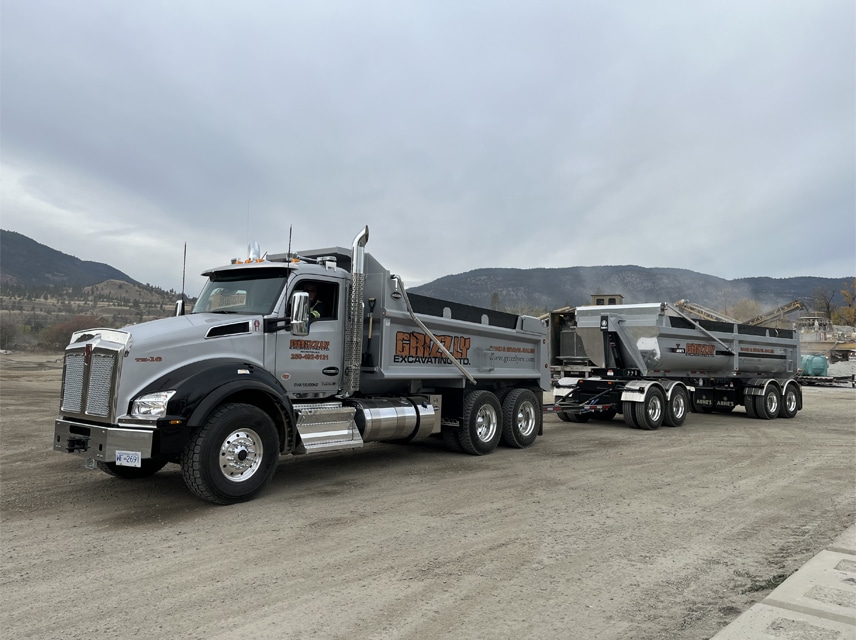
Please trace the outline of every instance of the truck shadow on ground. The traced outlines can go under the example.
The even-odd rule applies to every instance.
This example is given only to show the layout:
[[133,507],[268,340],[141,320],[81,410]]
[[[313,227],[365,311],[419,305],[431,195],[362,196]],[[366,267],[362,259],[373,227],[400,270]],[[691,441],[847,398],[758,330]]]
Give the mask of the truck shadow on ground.
[[[348,491],[356,484],[376,481],[383,482],[382,473],[401,474],[404,470],[437,468],[439,473],[449,474],[449,460],[460,460],[462,464],[453,466],[451,473],[465,473],[478,457],[447,451],[440,440],[430,439],[413,443],[371,443],[359,449],[296,457],[283,457],[270,484],[255,500],[234,505],[215,505],[197,498],[186,488],[179,465],[170,464],[150,478],[131,480],[109,477],[94,477],[88,502],[111,505],[111,514],[101,520],[101,524],[110,527],[151,527],[153,523],[163,525],[195,520],[212,509],[265,508],[260,502],[273,495],[277,501],[301,500],[307,497],[334,496]],[[439,455],[446,465],[437,465]]]

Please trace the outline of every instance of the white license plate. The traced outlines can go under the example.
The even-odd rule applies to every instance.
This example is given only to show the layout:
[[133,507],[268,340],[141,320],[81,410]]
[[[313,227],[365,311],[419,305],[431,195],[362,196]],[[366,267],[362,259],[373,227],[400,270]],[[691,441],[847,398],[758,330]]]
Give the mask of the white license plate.
[[141,452],[123,451],[116,451],[116,457],[115,461],[117,466],[141,467]]

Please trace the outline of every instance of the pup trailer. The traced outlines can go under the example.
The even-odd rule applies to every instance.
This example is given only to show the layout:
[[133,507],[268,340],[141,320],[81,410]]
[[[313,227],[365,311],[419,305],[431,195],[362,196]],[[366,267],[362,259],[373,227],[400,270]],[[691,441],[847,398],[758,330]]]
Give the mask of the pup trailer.
[[581,338],[586,352],[595,365],[591,377],[560,380],[555,405],[545,407],[545,413],[555,413],[564,421],[584,422],[590,419],[611,420],[619,413],[631,427],[650,430],[683,424],[690,410],[698,412],[729,412],[741,405],[750,417],[760,419],[793,418],[802,407],[802,392],[796,377],[800,365],[799,338],[794,331],[707,320],[696,321],[669,303],[576,307],[576,334]]
[[474,455],[490,454],[500,442],[512,448],[530,447],[542,430],[542,392],[549,388],[546,328],[537,318],[493,311],[406,293],[401,279],[387,271],[364,249],[369,237],[368,226],[355,237],[350,251],[341,247],[260,257],[257,246],[252,244],[249,259],[206,271],[207,281],[191,313],[186,314],[180,300],[176,316],[116,329],[100,328],[75,332],[65,351],[60,413],[55,422],[54,450],[83,458],[85,466],[124,478],[149,477],[171,462],[179,464],[187,487],[200,498],[225,505],[252,499],[269,483],[281,455],[299,455],[351,449],[376,441],[404,442],[438,435],[449,449]]

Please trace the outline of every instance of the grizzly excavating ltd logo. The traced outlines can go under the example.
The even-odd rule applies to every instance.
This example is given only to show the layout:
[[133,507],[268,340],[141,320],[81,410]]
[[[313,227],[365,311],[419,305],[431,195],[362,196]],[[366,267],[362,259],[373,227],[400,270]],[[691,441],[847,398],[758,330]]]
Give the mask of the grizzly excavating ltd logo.
[[683,349],[678,343],[672,351],[675,353],[683,354],[691,356],[713,357],[715,354],[715,346],[710,344],[694,343],[687,343]]
[[[439,346],[424,333],[397,331],[396,336],[396,343],[394,357],[394,363],[417,364],[451,364],[451,360],[444,355]],[[470,338],[464,336],[438,335],[437,339],[453,357],[466,366],[470,363],[468,356],[471,342]]]

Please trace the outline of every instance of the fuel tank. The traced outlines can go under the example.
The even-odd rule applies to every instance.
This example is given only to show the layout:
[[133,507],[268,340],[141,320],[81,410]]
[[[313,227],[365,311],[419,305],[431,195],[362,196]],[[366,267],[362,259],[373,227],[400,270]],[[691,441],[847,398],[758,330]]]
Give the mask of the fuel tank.
[[712,321],[694,320],[668,303],[577,307],[576,312],[577,331],[589,357],[598,367],[637,368],[646,376],[680,376],[685,375],[719,377],[741,375],[789,376],[795,374],[800,362],[798,338],[794,331]]

